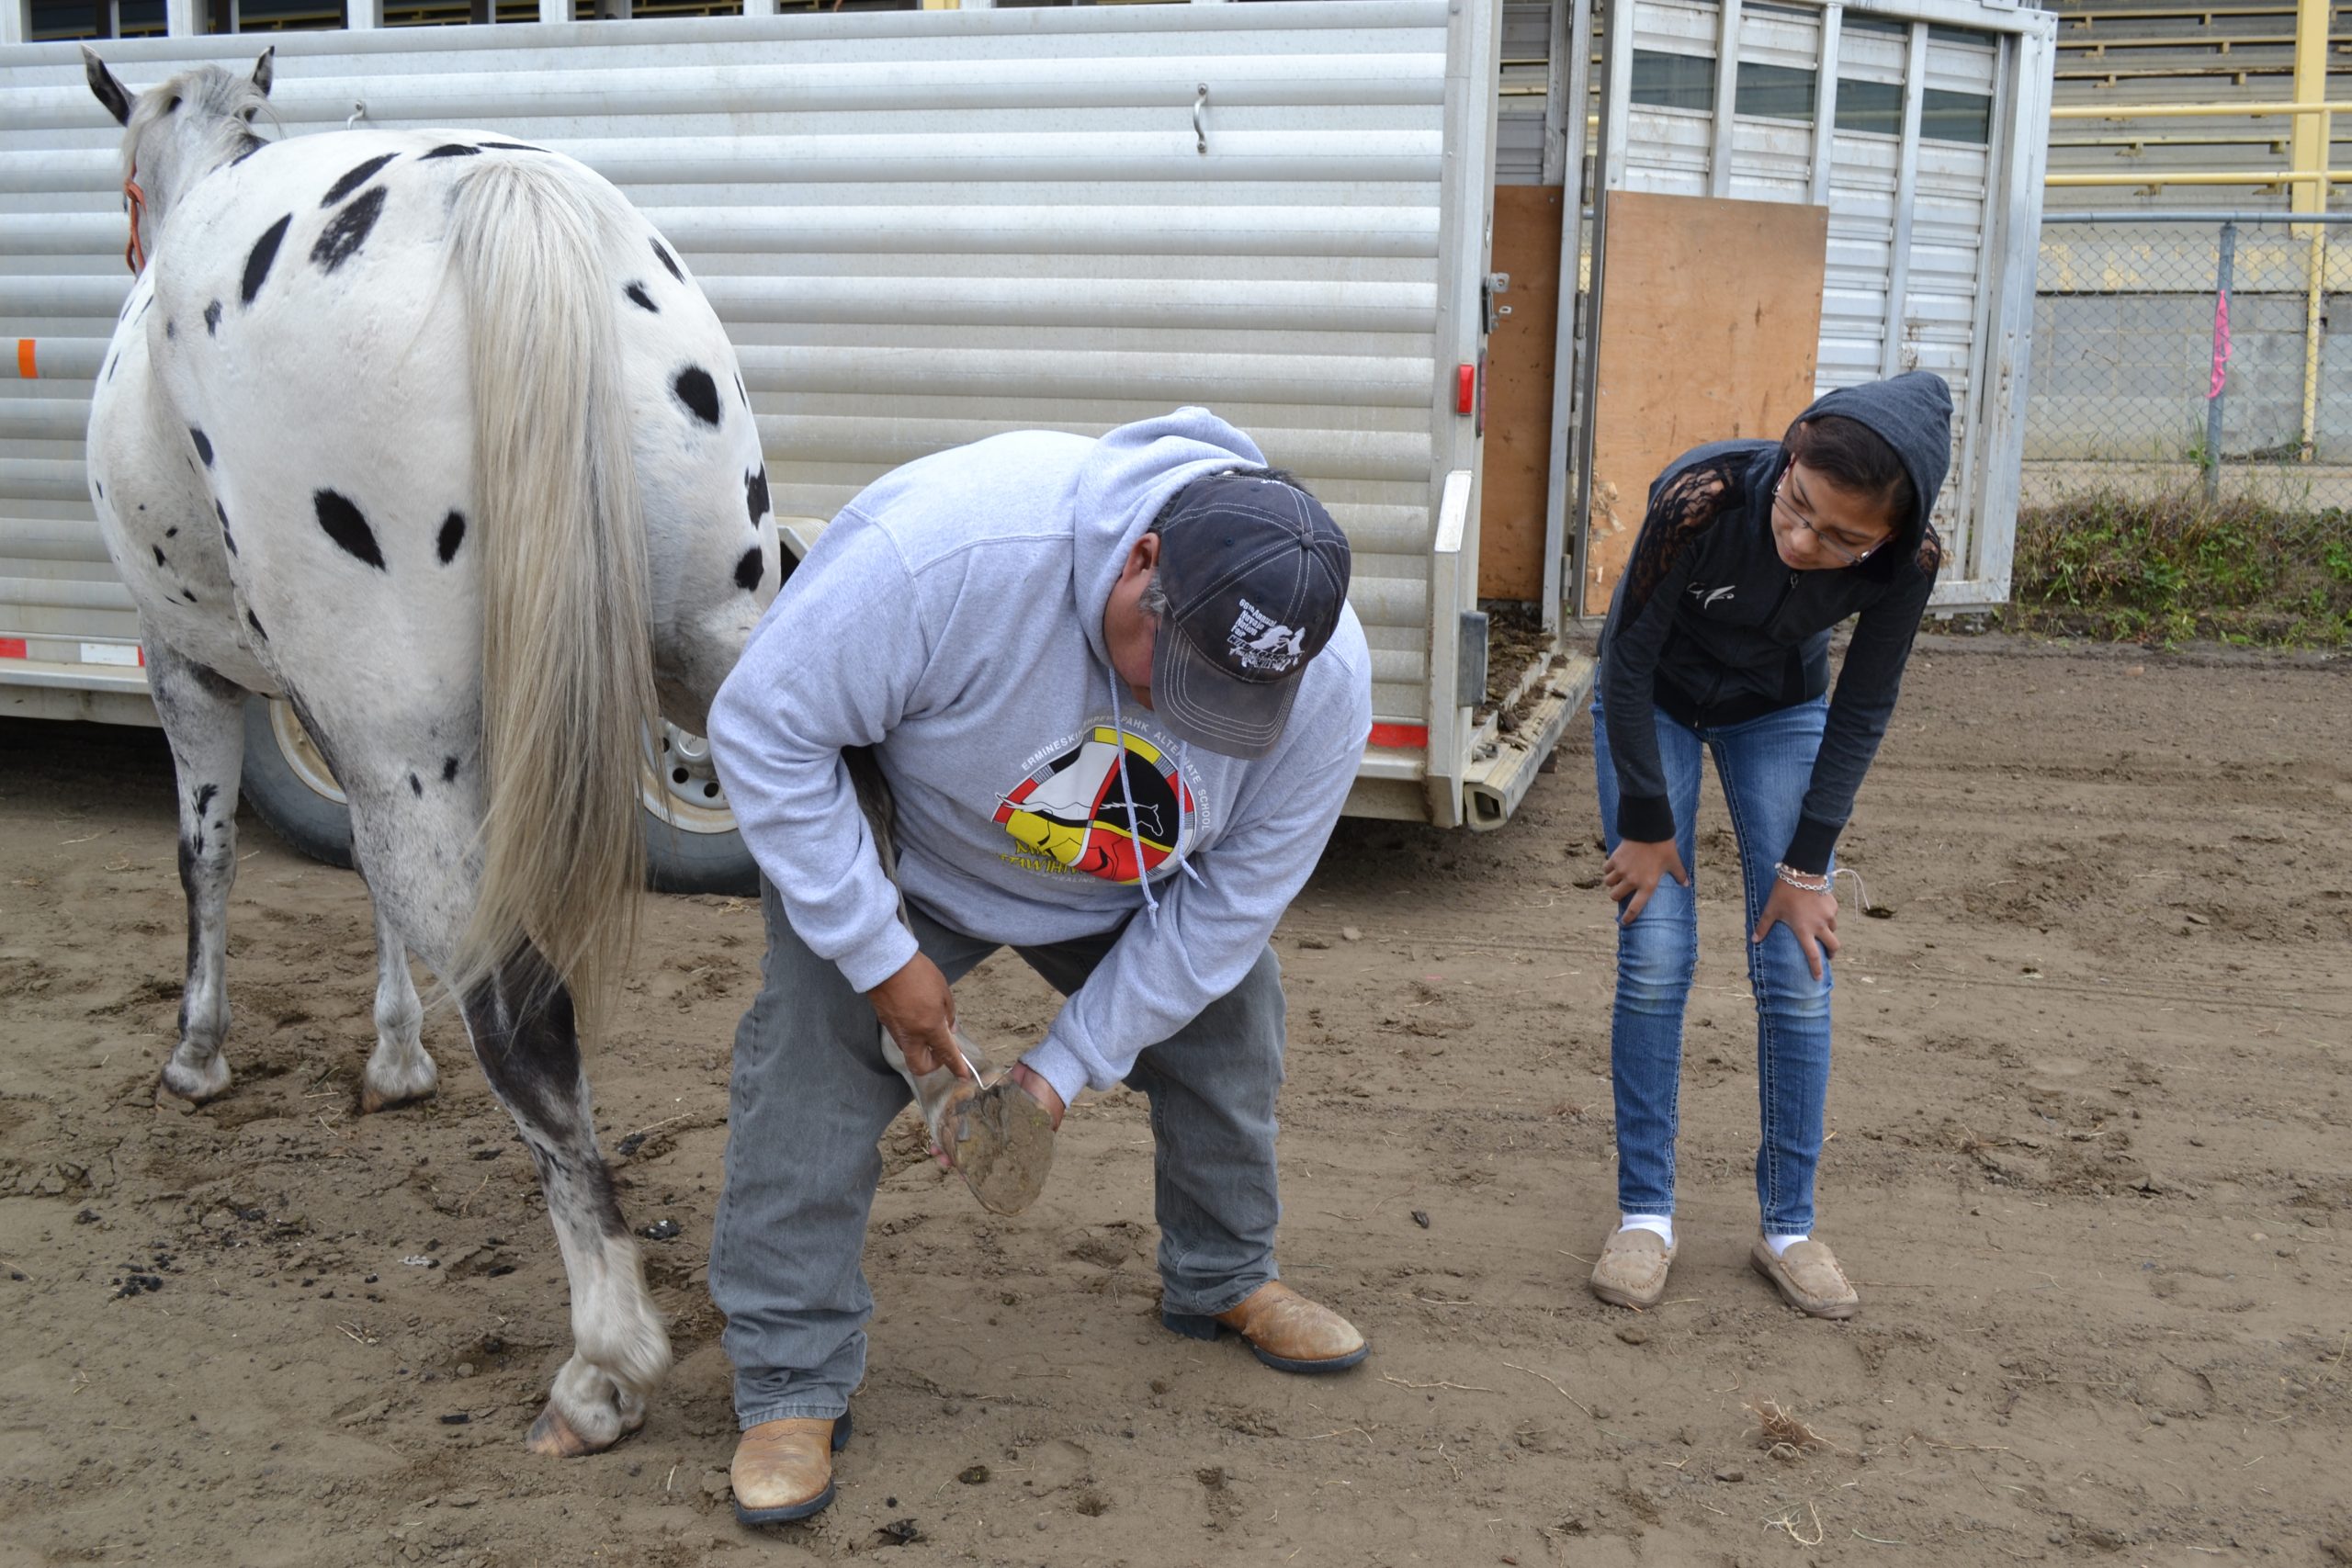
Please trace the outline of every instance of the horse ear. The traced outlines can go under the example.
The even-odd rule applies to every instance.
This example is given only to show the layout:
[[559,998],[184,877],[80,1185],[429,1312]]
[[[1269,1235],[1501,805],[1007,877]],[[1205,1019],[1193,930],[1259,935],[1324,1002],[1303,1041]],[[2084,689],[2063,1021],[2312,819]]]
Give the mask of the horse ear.
[[260,93],[266,96],[269,94],[273,80],[275,46],[273,44],[261,54],[253,75],[253,82]]
[[85,45],[82,48],[87,82],[94,95],[119,124],[127,125],[131,110],[131,96],[95,51]]

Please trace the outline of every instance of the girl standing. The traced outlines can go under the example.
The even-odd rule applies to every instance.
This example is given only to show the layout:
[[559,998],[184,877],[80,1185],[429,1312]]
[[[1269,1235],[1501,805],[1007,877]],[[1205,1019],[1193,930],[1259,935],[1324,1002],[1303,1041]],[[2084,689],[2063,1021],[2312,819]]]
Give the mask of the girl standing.
[[[1829,1065],[1831,959],[1838,952],[1832,851],[1895,705],[1900,679],[1943,557],[1929,514],[1950,464],[1951,402],[1940,377],[1919,371],[1821,397],[1779,441],[1724,441],[1690,450],[1661,473],[1605,625],[1596,699],[1595,752],[1609,895],[1622,907],[1611,1047],[1622,1215],[1593,1271],[1590,1289],[1605,1302],[1645,1308],[1661,1300],[1674,1254],[1674,1162],[1683,1014],[1697,959],[1697,909],[1690,876],[1702,752],[1713,754],[1737,842],[1746,896],[1749,975],[1758,1011],[1761,1137],[1755,1168],[1762,1224],[1750,1260],[1797,1309],[1822,1317],[1851,1317],[1860,1300],[1827,1246],[1810,1237]],[[1859,613],[1842,671],[1830,695],[1829,629]]]

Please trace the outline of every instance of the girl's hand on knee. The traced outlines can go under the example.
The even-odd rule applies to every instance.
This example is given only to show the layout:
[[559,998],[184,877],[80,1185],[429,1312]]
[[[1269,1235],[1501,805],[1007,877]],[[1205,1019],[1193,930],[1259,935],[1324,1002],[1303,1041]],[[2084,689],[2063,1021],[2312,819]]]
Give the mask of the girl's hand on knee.
[[1838,905],[1834,893],[1802,890],[1776,879],[1751,937],[1751,943],[1761,943],[1774,924],[1786,924],[1804,954],[1814,980],[1823,979],[1825,961],[1838,954],[1839,944],[1836,932]]
[[1690,881],[1675,842],[1671,840],[1659,841],[1622,840],[1604,863],[1603,882],[1611,898],[1622,904],[1621,926],[1632,924],[1646,905],[1661,879],[1670,875],[1674,881],[1687,887]]

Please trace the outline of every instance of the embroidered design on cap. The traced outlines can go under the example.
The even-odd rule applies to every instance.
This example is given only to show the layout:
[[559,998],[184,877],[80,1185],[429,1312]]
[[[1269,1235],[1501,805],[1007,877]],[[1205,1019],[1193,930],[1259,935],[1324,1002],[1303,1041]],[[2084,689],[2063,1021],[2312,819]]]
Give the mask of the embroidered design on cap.
[[1280,675],[1293,670],[1304,658],[1305,629],[1285,626],[1262,613],[1247,599],[1239,600],[1240,612],[1227,636],[1227,657],[1239,671]]

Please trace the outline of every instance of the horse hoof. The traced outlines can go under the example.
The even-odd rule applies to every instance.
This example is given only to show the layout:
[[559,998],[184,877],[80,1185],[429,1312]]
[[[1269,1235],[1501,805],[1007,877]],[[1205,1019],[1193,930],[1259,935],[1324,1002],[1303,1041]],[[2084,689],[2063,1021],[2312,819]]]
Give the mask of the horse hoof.
[[186,1068],[175,1058],[166,1062],[159,1077],[155,1090],[155,1100],[158,1105],[168,1105],[173,1099],[201,1105],[225,1093],[231,1085],[231,1073],[224,1056],[216,1055],[203,1070]]
[[410,1092],[379,1089],[372,1085],[363,1084],[358,1101],[358,1109],[362,1114],[371,1114],[424,1101],[435,1097],[435,1089],[429,1087],[421,1091]]
[[541,1457],[557,1458],[582,1457],[607,1449],[617,1437],[600,1445],[582,1436],[550,1401],[534,1423],[526,1438],[526,1449]]
[[559,1458],[581,1457],[595,1451],[595,1448],[581,1437],[550,1402],[533,1424],[526,1438],[526,1449],[541,1457]]
[[437,1070],[430,1056],[413,1041],[403,1043],[395,1037],[381,1035],[361,1075],[356,1104],[361,1114],[371,1114],[433,1098],[437,1089]]
[[535,1454],[549,1458],[577,1458],[603,1451],[643,1427],[646,1417],[642,1409],[622,1415],[614,1436],[600,1444],[582,1435],[550,1401],[532,1426],[526,1437],[526,1448]]
[[983,1208],[1001,1215],[1017,1215],[1025,1210],[1041,1192],[1052,1168],[1055,1136],[1050,1116],[1020,1085],[1007,1080],[956,1107],[950,1158]]

